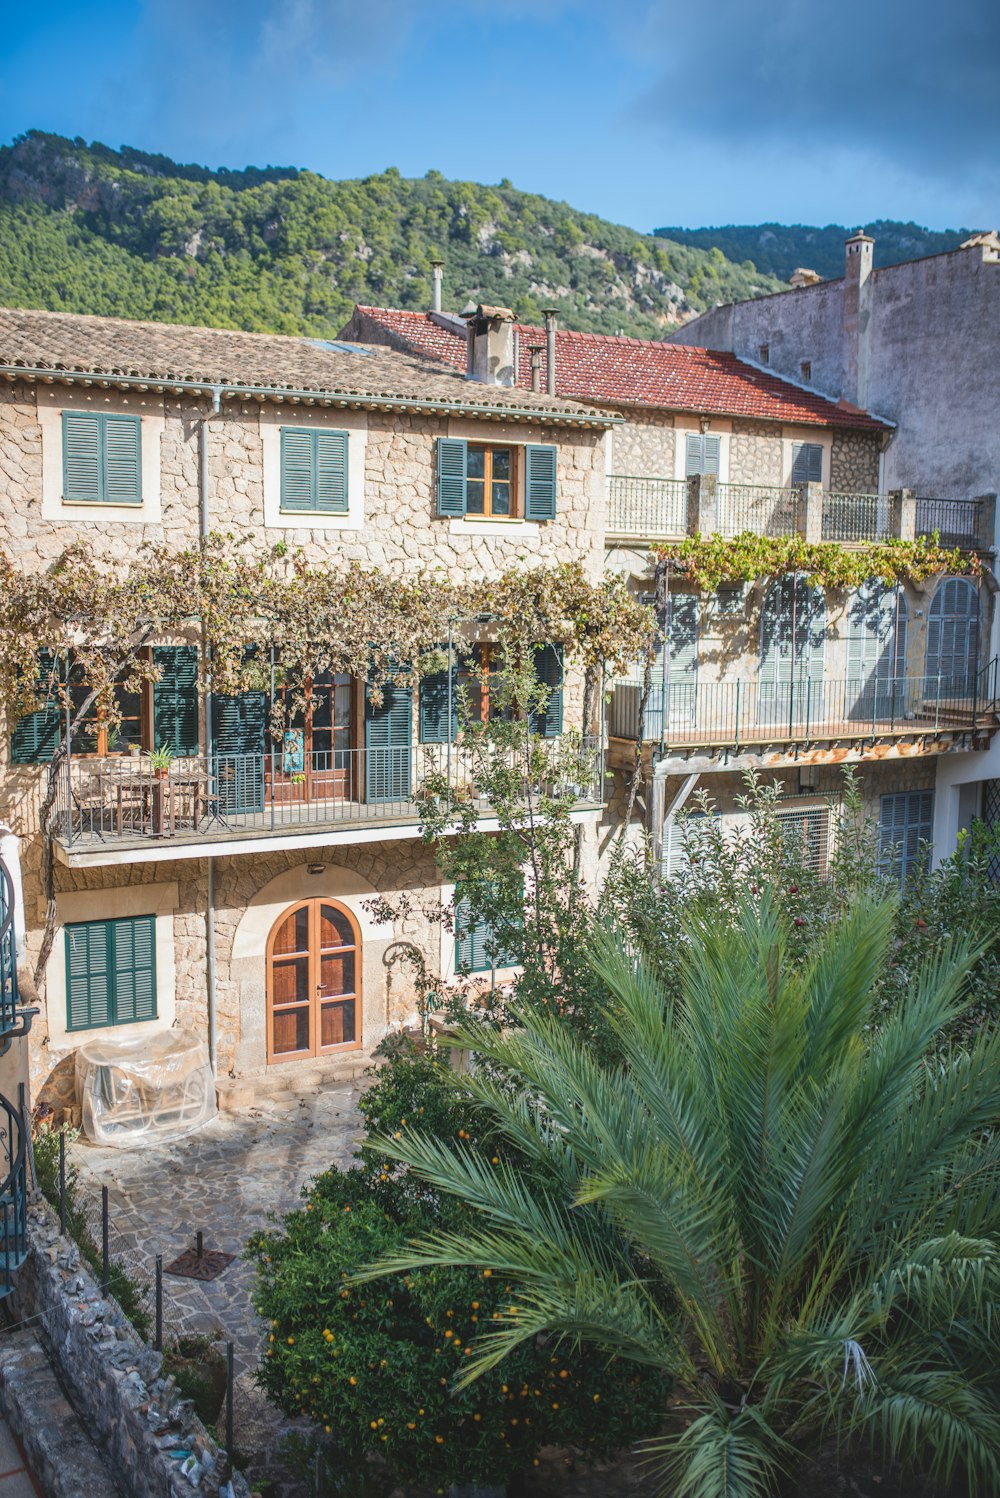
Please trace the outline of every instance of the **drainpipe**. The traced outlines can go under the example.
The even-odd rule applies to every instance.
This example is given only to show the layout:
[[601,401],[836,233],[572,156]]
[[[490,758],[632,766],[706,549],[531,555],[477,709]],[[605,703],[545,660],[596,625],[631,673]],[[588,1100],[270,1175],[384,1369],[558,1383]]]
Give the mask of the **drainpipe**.
[[[215,857],[207,859],[206,940],[206,970],[208,1034],[210,1063],[213,1079],[217,1074],[216,954],[215,941]],[[221,386],[212,388],[212,408],[201,419],[199,434],[199,527],[201,542],[205,541],[209,534],[209,428],[212,417],[219,414],[221,407]],[[206,750],[210,776],[212,746],[212,703],[211,676],[205,696]],[[205,648],[203,637],[202,648],[204,654]]]
[[544,324],[546,335],[547,369],[547,378],[546,391],[551,396],[556,395],[556,347],[555,343],[558,309],[554,308],[543,309]]
[[442,287],[443,261],[435,259],[431,260],[433,292],[432,299],[432,310],[438,313],[442,312]]

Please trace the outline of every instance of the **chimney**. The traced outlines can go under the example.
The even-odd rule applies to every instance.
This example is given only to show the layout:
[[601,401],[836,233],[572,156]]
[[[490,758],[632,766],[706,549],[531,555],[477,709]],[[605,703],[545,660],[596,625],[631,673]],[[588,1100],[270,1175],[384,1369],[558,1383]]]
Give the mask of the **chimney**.
[[462,315],[467,325],[467,378],[483,383],[511,387],[516,383],[514,336],[514,314],[510,308],[479,305],[465,310]]
[[443,261],[436,259],[431,260],[433,290],[432,301],[432,311],[440,313],[442,309],[442,285]]
[[533,393],[541,393],[541,356],[544,348],[542,344],[529,345],[531,381],[531,389]]
[[548,394],[552,396],[556,395],[556,350],[555,343],[558,309],[554,308],[543,309],[543,315],[546,335],[547,377],[546,389]]
[[868,402],[868,339],[870,280],[873,263],[874,240],[860,229],[846,241],[842,312],[843,362],[843,380],[842,397],[852,405],[865,408]]

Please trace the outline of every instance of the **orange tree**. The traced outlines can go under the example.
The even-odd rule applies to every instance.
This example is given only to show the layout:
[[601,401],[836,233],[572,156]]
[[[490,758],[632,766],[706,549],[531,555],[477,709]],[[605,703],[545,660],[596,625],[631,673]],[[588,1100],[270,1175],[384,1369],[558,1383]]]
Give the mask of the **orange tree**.
[[[541,1445],[566,1445],[590,1456],[606,1455],[657,1429],[669,1387],[660,1373],[617,1362],[602,1351],[532,1338],[498,1369],[460,1390],[455,1383],[472,1358],[473,1339],[504,1317],[514,1287],[488,1264],[409,1271],[360,1288],[347,1282],[360,1267],[401,1251],[417,1236],[438,1230],[461,1232],[469,1214],[462,1204],[429,1190],[377,1153],[346,1174],[331,1169],[306,1188],[302,1207],[286,1215],[279,1228],[255,1235],[247,1250],[258,1269],[254,1304],[271,1325],[258,1377],[271,1398],[290,1415],[314,1420],[344,1462],[377,1452],[400,1479],[436,1483],[507,1483],[532,1467]],[[462,1092],[444,1084],[444,1068],[434,1059],[402,1054],[391,1061],[362,1101],[369,1127],[401,1136],[414,1124],[497,1169],[502,1159]],[[526,1192],[532,1189],[531,1166],[518,1160]]]

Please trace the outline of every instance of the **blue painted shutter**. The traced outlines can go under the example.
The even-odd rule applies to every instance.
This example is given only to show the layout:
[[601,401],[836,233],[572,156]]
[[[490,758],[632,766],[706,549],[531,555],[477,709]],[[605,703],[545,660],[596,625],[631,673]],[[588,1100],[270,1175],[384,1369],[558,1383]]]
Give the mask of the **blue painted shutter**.
[[885,871],[894,875],[902,882],[917,865],[924,844],[933,840],[934,792],[928,791],[889,794],[881,797],[879,845]]
[[549,444],[528,444],[525,450],[526,491],[524,512],[527,519],[541,521],[554,519],[556,512],[556,447]]
[[142,504],[141,483],[140,420],[137,416],[108,415],[101,416],[103,425],[103,499],[107,504]]
[[[670,594],[668,603],[669,689],[668,720],[673,727],[690,726],[694,722],[696,706],[698,654],[698,595]],[[653,687],[663,680],[662,645],[658,648]]]
[[[808,586],[804,578],[787,576],[772,583],[765,597],[761,615],[761,660],[759,672],[759,717],[762,722],[804,721],[808,704],[813,722],[823,706],[826,611],[823,591]],[[794,589],[796,628],[793,642],[791,629]]]
[[929,613],[926,641],[926,671],[928,692],[961,695],[972,691],[978,669],[979,615],[979,598],[975,587],[968,579],[949,577],[940,581],[934,595]]
[[718,435],[688,433],[686,438],[685,473],[687,477],[698,475],[715,476],[719,475],[721,442]]
[[312,434],[314,438],[314,479],[315,509],[322,513],[348,513],[348,437],[346,432],[317,431]]
[[823,450],[821,444],[805,443],[794,443],[793,447],[792,476],[791,481],[794,486],[811,482],[820,483],[822,479],[822,456]]
[[[429,673],[421,677],[419,688],[419,738],[421,743],[445,743],[456,738],[458,712],[454,674],[447,669],[442,671]],[[451,720],[449,728],[449,696],[451,704]],[[449,678],[451,689],[449,694]]]
[[62,416],[63,460],[63,499],[72,502],[100,502],[102,495],[101,417],[96,413],[82,412],[64,412]]
[[198,652],[195,646],[154,646],[153,655],[154,664],[161,670],[161,678],[153,686],[153,748],[168,746],[176,755],[196,755],[199,749],[198,718]]
[[535,673],[538,681],[550,689],[544,708],[533,713],[533,730],[544,738],[555,738],[561,736],[563,729],[563,644],[549,644],[535,649],[534,658]]
[[155,919],[151,915],[109,922],[114,984],[114,1021],[119,1024],[151,1020],[156,1017],[155,949]]
[[65,929],[67,972],[67,1029],[71,1031],[109,1025],[113,1022],[112,974],[109,967],[107,922],[102,921],[68,924]]
[[213,726],[213,765],[220,810],[225,813],[260,811],[264,804],[264,767],[266,698],[263,692],[251,692],[229,697],[217,695],[212,698]]
[[409,800],[411,792],[412,728],[412,688],[388,680],[381,685],[382,703],[373,702],[370,686],[366,686],[365,708],[366,798],[369,803]]
[[467,445],[465,441],[440,437],[437,441],[437,514],[443,516],[462,517],[466,512]]
[[63,715],[51,689],[53,681],[54,659],[52,652],[43,649],[39,652],[38,687],[50,704],[24,717],[15,725],[11,738],[11,764],[47,763],[51,760],[59,741]]
[[455,910],[455,931],[456,943],[455,962],[456,970],[465,969],[471,972],[489,971],[494,963],[499,968],[515,965],[518,954],[508,949],[498,949],[493,926],[487,918],[474,915],[471,904],[467,897],[457,892]]

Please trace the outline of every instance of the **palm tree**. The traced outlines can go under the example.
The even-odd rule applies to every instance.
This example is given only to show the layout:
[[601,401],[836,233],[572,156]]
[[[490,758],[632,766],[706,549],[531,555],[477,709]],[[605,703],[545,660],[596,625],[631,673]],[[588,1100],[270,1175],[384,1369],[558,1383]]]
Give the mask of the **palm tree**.
[[771,1492],[804,1451],[821,1439],[868,1444],[945,1482],[959,1477],[972,1495],[1000,1492],[1000,1395],[997,1303],[1000,1286],[1000,1033],[984,1034],[969,1047],[929,1061],[932,1042],[964,1007],[963,990],[976,945],[964,936],[929,956],[913,979],[907,1004],[873,1030],[873,989],[888,958],[894,902],[859,896],[805,965],[788,960],[789,924],[767,897],[726,923],[693,912],[687,919],[678,1002],[609,934],[596,938],[590,960],[606,986],[622,1061],[603,1066],[557,1017],[523,1011],[517,1030],[460,1037],[479,1059],[468,1086],[497,1145],[485,1153],[415,1133],[371,1142],[437,1190],[463,1198],[471,1206],[471,1231],[437,1233],[365,1275],[435,1264],[476,1264],[511,1281],[511,1304],[476,1348],[465,1381],[499,1362],[517,1343],[542,1334],[601,1345],[615,1356],[663,1368],[673,1375],[683,1418],[650,1448],[663,1462],[674,1498],[753,1498]]

